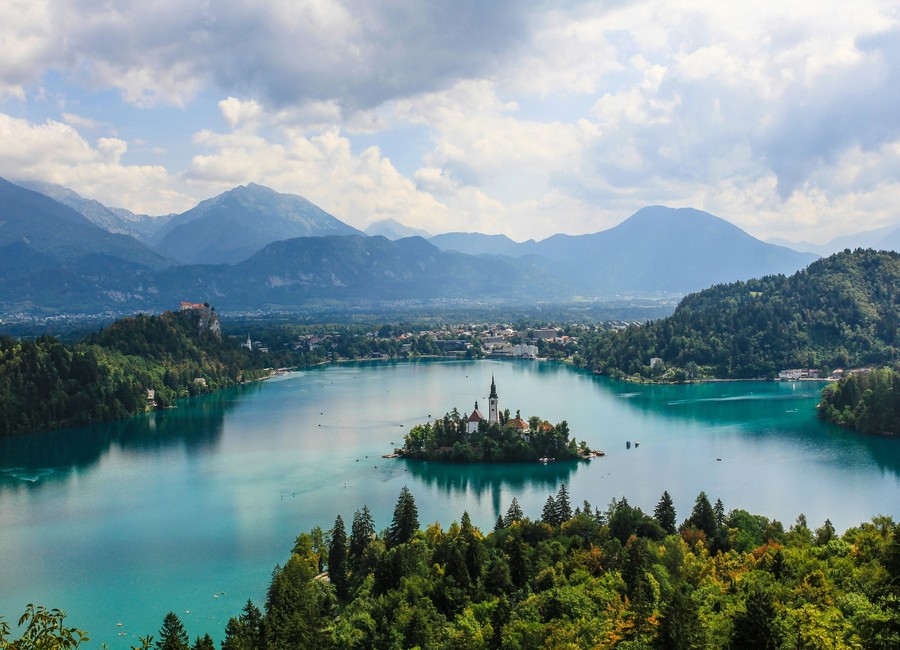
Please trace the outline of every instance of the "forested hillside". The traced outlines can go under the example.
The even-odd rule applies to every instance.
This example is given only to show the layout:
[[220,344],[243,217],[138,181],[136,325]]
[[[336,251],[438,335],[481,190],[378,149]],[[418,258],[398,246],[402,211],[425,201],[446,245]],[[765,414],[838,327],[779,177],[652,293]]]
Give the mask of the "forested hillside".
[[152,316],[144,315],[123,319],[76,345],[68,346],[51,337],[42,337],[32,341],[0,336],[0,436],[118,419],[153,408],[170,406],[177,398],[212,391],[225,386],[264,375],[264,360],[233,342],[222,338],[215,312],[209,308]]
[[[808,268],[790,276],[774,275],[748,281],[719,285],[684,298],[672,316],[644,325],[582,338],[577,362],[589,369],[614,376],[637,375],[677,380],[708,376],[726,378],[773,377],[780,369],[801,367],[829,369],[886,363],[900,358],[900,253],[857,249],[840,253],[811,264]],[[651,357],[662,360],[650,368]]]
[[[403,487],[389,527],[380,534],[366,506],[354,513],[349,529],[339,514],[330,532],[317,528],[298,536],[286,564],[275,568],[262,610],[250,601],[227,623],[222,650],[410,648],[516,649],[533,648],[705,648],[709,649],[900,648],[900,526],[882,515],[838,535],[829,521],[812,530],[802,514],[787,531],[780,522],[712,502],[702,491],[680,527],[670,494],[663,493],[651,516],[620,498],[601,511],[586,502],[573,508],[565,485],[549,497],[539,520],[526,517],[515,499],[490,532],[479,531],[466,513],[446,529],[436,522],[421,531],[415,498]],[[73,648],[81,633],[47,610],[30,607],[23,618],[37,647]],[[157,634],[149,630],[136,647],[207,650],[217,647],[208,633],[191,641],[178,616],[170,611]],[[0,624],[0,647],[4,647],[4,632]]]
[[864,433],[900,435],[900,373],[897,369],[883,368],[867,372],[850,374],[839,381],[824,388],[822,394],[822,400],[818,406],[819,415],[834,423],[856,429]]

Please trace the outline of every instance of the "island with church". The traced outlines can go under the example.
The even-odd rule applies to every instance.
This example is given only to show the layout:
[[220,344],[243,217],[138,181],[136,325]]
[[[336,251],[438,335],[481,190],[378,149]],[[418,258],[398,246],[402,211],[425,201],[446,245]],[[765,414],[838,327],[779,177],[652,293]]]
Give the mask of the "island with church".
[[492,376],[488,401],[487,418],[483,415],[476,400],[473,411],[469,414],[461,413],[455,408],[440,418],[415,426],[405,435],[403,447],[396,449],[396,455],[404,458],[474,463],[481,462],[515,462],[536,461],[545,462],[580,459],[589,459],[603,452],[592,452],[584,441],[578,443],[571,437],[566,420],[553,424],[537,416],[531,416],[526,422],[517,410],[515,417],[510,417],[509,409],[501,411],[495,382]]

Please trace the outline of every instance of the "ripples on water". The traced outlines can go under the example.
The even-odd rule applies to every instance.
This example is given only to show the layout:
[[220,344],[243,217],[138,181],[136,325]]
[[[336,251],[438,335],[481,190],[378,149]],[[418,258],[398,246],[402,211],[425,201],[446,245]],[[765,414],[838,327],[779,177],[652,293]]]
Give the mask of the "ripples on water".
[[[272,566],[285,560],[296,535],[317,525],[329,529],[338,513],[349,523],[355,510],[368,504],[380,530],[388,526],[400,487],[408,485],[416,498],[423,527],[437,520],[445,527],[468,511],[474,523],[488,531],[516,496],[527,516],[538,518],[546,498],[566,482],[574,505],[585,499],[601,509],[620,496],[650,513],[664,489],[672,494],[680,518],[686,518],[700,489],[731,507],[781,519],[788,527],[801,511],[817,526],[828,516],[840,530],[881,513],[900,517],[900,444],[898,440],[857,436],[815,419],[818,384],[726,383],[674,386],[621,384],[558,364],[512,361],[345,364],[295,373],[180,404],[179,408],[114,424],[1,440],[0,447],[0,614],[10,621],[30,600],[68,609],[70,620],[113,648],[128,648],[116,638],[122,619],[130,633],[156,635],[165,612],[191,610],[183,619],[191,637],[208,631],[219,639],[229,617],[238,614],[248,597],[261,606]],[[492,374],[496,379],[501,409],[568,422],[574,437],[608,453],[604,458],[587,462],[501,465],[460,465],[384,459],[412,425],[457,408],[462,414],[484,401]],[[640,441],[640,448],[625,450],[625,440]]]

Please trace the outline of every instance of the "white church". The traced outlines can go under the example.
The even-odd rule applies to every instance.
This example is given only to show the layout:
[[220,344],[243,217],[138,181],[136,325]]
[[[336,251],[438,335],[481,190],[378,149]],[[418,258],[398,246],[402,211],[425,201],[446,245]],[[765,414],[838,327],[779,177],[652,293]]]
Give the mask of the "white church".
[[[487,421],[488,425],[500,423],[499,416],[498,397],[495,382],[492,374],[492,380],[490,388],[488,415]],[[467,434],[477,432],[480,422],[485,419],[479,409],[477,399],[473,411],[469,416],[467,422]]]

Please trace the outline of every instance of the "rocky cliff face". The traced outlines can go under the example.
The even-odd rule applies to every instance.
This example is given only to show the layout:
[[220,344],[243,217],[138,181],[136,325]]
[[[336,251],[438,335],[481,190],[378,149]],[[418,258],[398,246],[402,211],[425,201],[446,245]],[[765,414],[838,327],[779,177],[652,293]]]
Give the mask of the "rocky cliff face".
[[221,341],[222,337],[221,324],[214,308],[207,303],[202,304],[193,304],[188,307],[186,303],[182,305],[180,313],[189,317],[196,323],[199,337],[208,336],[213,338],[217,341]]

